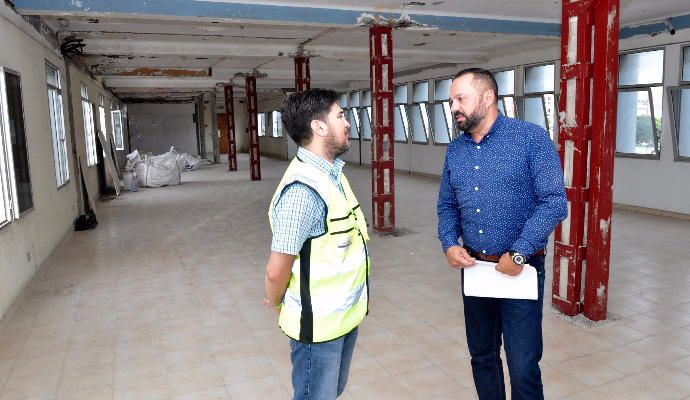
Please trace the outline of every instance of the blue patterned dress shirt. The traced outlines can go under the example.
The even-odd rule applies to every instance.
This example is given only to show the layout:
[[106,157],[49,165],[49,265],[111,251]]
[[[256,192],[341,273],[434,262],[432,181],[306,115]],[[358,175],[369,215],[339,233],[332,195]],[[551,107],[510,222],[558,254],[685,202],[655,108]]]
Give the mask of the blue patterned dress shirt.
[[438,234],[444,251],[462,241],[463,245],[486,255],[500,255],[512,249],[528,257],[547,245],[549,235],[567,215],[567,202],[560,160],[552,141],[544,129],[531,123],[499,115],[489,132],[479,143],[475,143],[469,134],[463,134],[451,142],[448,147],[441,179],[437,208],[438,220]]
[[[273,218],[274,224],[271,251],[287,254],[297,255],[308,238],[322,235],[325,231],[325,222],[326,205],[324,201],[319,195],[306,185],[297,182],[285,188],[279,198],[273,210]],[[330,180],[343,192],[342,188],[339,182],[339,176],[345,164],[341,159],[336,158],[332,164],[306,149],[299,147],[297,154],[298,159],[312,165],[329,176]]]

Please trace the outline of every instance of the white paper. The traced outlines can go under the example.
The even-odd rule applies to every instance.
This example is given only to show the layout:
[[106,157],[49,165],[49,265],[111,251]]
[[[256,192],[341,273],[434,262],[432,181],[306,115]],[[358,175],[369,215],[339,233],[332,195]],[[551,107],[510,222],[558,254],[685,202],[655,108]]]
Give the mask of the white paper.
[[475,265],[464,269],[464,292],[465,296],[519,299],[527,299],[534,300],[538,299],[538,279],[536,269],[530,265],[525,264],[521,273],[516,276],[510,276],[499,272],[495,269],[496,263],[487,262],[478,260]]

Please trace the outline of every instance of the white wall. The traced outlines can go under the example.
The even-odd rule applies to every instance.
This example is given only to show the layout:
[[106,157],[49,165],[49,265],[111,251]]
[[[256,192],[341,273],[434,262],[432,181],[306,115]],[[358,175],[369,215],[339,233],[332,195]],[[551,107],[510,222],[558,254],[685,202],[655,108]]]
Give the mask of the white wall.
[[[637,159],[616,157],[614,171],[614,191],[613,200],[617,203],[678,213],[690,214],[690,185],[687,178],[690,174],[690,162],[680,162],[674,161],[672,124],[667,95],[664,93],[661,158],[657,160]],[[690,28],[672,35],[665,33],[652,37],[647,36],[627,39],[620,42],[620,51],[651,48],[665,48],[665,88],[678,85],[682,47],[690,45]],[[395,143],[395,169],[417,173],[440,175],[447,145]],[[555,62],[559,71],[560,39],[554,39],[552,47],[495,57],[481,65],[468,65],[465,67],[476,66],[496,70],[514,67]],[[394,78],[395,84],[452,77],[460,68],[448,68],[423,71],[413,75]],[[361,164],[370,165],[370,142],[353,140],[353,148],[342,157],[349,163],[359,164],[361,147]],[[523,94],[523,81],[522,70],[517,68],[515,88],[517,96]],[[557,77],[555,77],[557,95],[559,90]]]
[[[267,129],[267,136],[261,137],[259,139],[259,147],[262,155],[282,159],[288,159],[288,142],[292,140],[285,129],[283,129],[283,137],[271,137],[271,126],[269,120],[269,125]],[[270,112],[280,110],[284,100],[284,96],[281,94],[275,94],[277,95],[258,103],[258,112],[268,112],[270,120]]]
[[[196,131],[196,126],[194,122],[194,116],[195,110],[194,103],[170,104],[136,103],[128,105],[129,128],[131,139],[132,150],[137,149],[141,152],[151,152],[155,154],[161,154],[169,151],[170,147],[174,146],[178,152],[198,155]],[[211,153],[211,160],[213,155],[212,147],[208,146],[206,151]],[[210,111],[209,116],[209,128],[210,126]]]
[[31,174],[34,208],[0,229],[0,317],[4,315],[40,266],[72,229],[77,213],[76,181],[74,163],[71,157],[72,144],[69,135],[70,126],[67,114],[67,90],[63,91],[64,115],[70,171],[70,182],[58,189],[56,183],[44,63],[49,62],[60,69],[63,89],[67,87],[65,79],[65,67],[61,56],[44,45],[45,41],[37,40],[33,30],[9,9],[4,2],[0,2],[0,37],[2,41],[0,48],[0,64],[21,74],[24,115]]
[[[109,112],[109,108],[112,101],[118,102],[118,100],[107,90],[102,86],[101,82],[95,81],[87,74],[79,68],[71,63],[68,63],[69,67],[70,81],[70,99],[73,107],[74,129],[75,139],[78,155],[83,161],[83,165],[87,168],[84,172],[85,180],[92,198],[95,203],[100,195],[99,191],[98,164],[87,167],[86,150],[86,141],[81,94],[81,84],[84,83],[88,90],[89,102],[96,104],[95,119],[95,130],[99,131],[100,119],[98,113],[99,95],[103,95],[105,99],[106,117],[106,125],[105,130],[109,136],[112,132],[112,122]],[[65,112],[67,112],[67,100],[65,97]]]

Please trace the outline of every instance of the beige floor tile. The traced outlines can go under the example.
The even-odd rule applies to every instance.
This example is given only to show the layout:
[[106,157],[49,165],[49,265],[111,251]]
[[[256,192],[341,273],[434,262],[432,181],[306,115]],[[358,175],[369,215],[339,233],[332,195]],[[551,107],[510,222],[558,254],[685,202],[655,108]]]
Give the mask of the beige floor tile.
[[63,361],[65,360],[66,352],[62,351],[41,356],[21,359],[17,360],[12,371],[12,375],[19,377],[51,373],[60,373],[63,368]]
[[414,395],[418,399],[426,399],[457,392],[462,391],[466,389],[453,378],[446,374],[440,367],[434,366],[420,369],[400,374],[395,376],[396,381]]
[[227,389],[232,399],[245,399],[268,400],[281,400],[290,398],[292,394],[291,388],[286,387],[282,381],[276,375],[263,378],[227,385]]
[[65,369],[62,374],[58,390],[60,392],[72,392],[102,386],[113,385],[114,366],[111,362],[107,364],[98,364],[76,369]]
[[607,350],[592,354],[593,358],[601,361],[602,365],[607,365],[628,376],[635,375],[651,368],[656,364],[654,360],[649,357],[625,347],[618,347],[618,348]]
[[219,369],[213,365],[206,365],[200,368],[195,368],[169,373],[168,376],[169,386],[173,397],[186,395],[220,387],[224,387],[225,383]]
[[277,373],[274,369],[270,361],[264,355],[252,357],[225,361],[217,360],[219,367],[226,385],[230,385],[249,380],[259,379],[267,376],[271,376]]
[[213,351],[210,346],[202,346],[183,350],[167,352],[162,355],[165,362],[168,372],[173,372],[195,368],[199,368],[207,365],[212,366],[216,365]]
[[66,392],[59,392],[55,400],[113,400],[113,385],[105,385],[107,386],[95,387],[81,390]]
[[373,357],[389,375],[395,375],[411,371],[416,371],[431,366],[433,363],[420,352],[416,350],[411,346],[407,345],[402,345],[392,349],[392,351],[380,354],[375,354]]
[[161,375],[159,376],[145,378],[128,382],[115,384],[113,395],[113,400],[161,400],[170,398],[170,389],[168,383],[167,375]]
[[592,355],[564,362],[556,366],[559,370],[572,377],[588,387],[592,387],[599,386],[617,380],[624,378],[626,375],[613,368],[606,362],[600,359],[596,358]]
[[230,400],[231,398],[226,387],[224,386],[199,392],[176,397],[173,397],[172,400]]
[[11,374],[4,386],[0,395],[3,400],[23,400],[27,398],[43,396],[41,397],[54,396],[59,382],[60,374],[58,371],[35,375],[25,376],[14,376]]
[[114,378],[114,382],[119,385],[128,382],[162,375],[167,373],[167,368],[162,356],[152,356],[154,357],[138,358],[123,360],[119,360],[115,362]]
[[113,346],[109,344],[104,344],[91,347],[78,347],[72,348],[68,351],[65,359],[64,368],[67,369],[76,369],[113,363],[115,360],[115,352]]

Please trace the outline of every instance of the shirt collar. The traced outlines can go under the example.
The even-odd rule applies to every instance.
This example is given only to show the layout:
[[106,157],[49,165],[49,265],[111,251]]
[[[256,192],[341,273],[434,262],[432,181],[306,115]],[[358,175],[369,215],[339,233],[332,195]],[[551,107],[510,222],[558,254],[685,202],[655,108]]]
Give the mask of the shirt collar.
[[310,151],[302,147],[299,147],[297,153],[298,158],[302,161],[307,163],[315,167],[329,176],[332,180],[337,181],[345,163],[342,159],[336,158],[333,163],[331,163]]
[[[492,125],[490,129],[488,134],[483,137],[481,141],[482,142],[491,136],[495,136],[500,129],[504,122],[506,117],[499,111],[496,119]],[[474,142],[472,138],[471,135],[463,132],[461,136],[466,141],[471,141],[473,144]]]

